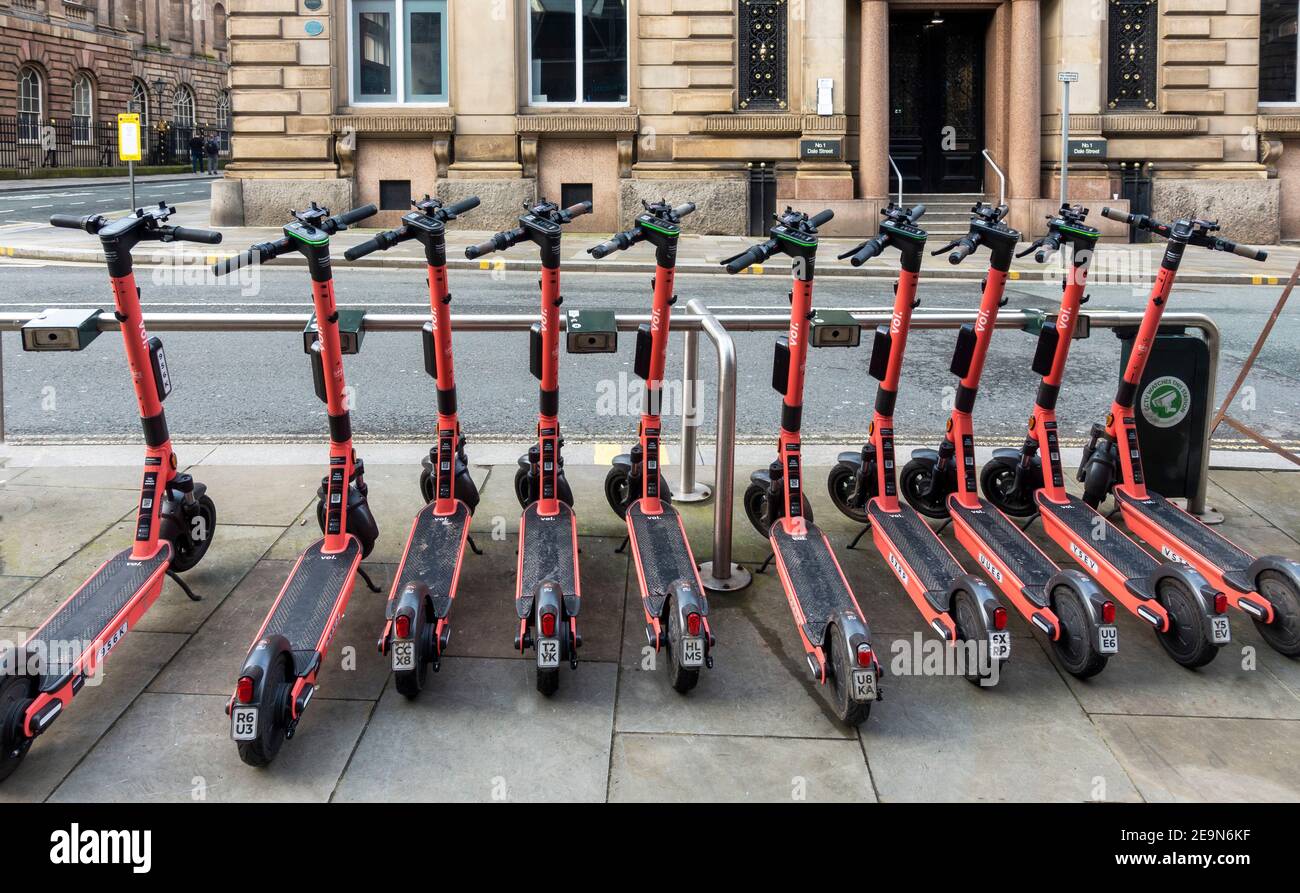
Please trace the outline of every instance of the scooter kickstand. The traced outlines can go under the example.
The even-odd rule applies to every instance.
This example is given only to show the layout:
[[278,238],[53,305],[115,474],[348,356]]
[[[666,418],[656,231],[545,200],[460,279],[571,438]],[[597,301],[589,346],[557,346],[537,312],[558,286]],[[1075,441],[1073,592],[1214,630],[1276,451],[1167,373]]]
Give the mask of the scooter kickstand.
[[202,597],[196,594],[182,578],[174,571],[170,569],[165,574],[176,583],[190,600],[195,601],[201,601]]
[[860,532],[855,537],[848,546],[847,548],[851,550],[854,549],[861,540],[871,529],[870,524],[864,526]]
[[628,546],[630,542],[630,536],[625,535],[620,546],[615,550],[615,554],[623,554]]
[[775,552],[770,552],[756,572],[760,574],[764,573],[775,557]]
[[357,573],[364,581],[372,592],[378,593],[382,590],[377,586],[376,586],[365,570],[358,565]]
[[478,547],[472,536],[467,535],[467,542],[471,550],[476,555],[481,556],[485,553]]

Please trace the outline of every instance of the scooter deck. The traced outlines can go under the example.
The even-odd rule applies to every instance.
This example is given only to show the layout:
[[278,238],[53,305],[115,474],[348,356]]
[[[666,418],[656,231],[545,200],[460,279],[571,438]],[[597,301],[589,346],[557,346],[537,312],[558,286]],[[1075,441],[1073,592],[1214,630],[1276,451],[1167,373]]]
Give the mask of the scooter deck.
[[786,531],[781,521],[772,526],[770,539],[777,561],[779,572],[787,584],[786,591],[797,603],[804,619],[803,636],[815,647],[823,647],[829,621],[837,614],[847,610],[860,614],[856,602],[825,534],[811,522],[805,522],[805,535],[797,536]]
[[950,584],[965,573],[961,566],[930,527],[911,506],[901,505],[896,512],[886,511],[873,499],[868,506],[869,518],[875,530],[883,534],[897,549],[905,554],[907,567],[924,588],[926,599],[937,612],[946,613],[949,609],[946,598]]
[[980,500],[978,509],[965,506],[955,499],[950,499],[948,505],[951,514],[970,529],[978,539],[1010,566],[1023,585],[1022,592],[1029,600],[1041,607],[1048,607],[1046,584],[1060,569],[1023,532],[1018,526],[985,500]]
[[638,576],[646,614],[655,617],[661,616],[665,599],[673,583],[679,580],[694,581],[698,591],[703,591],[684,527],[678,512],[666,503],[661,503],[661,511],[657,514],[646,513],[639,500],[628,508],[626,519],[639,572]]
[[471,515],[466,504],[458,500],[453,512],[448,515],[437,515],[432,504],[426,506],[414,520],[403,559],[395,575],[396,582],[386,608],[386,619],[391,619],[397,605],[398,597],[408,584],[419,582],[427,586],[432,599],[434,618],[441,619],[448,615],[456,590]]
[[[1155,559],[1109,521],[1081,500],[1069,495],[1067,503],[1054,503],[1041,489],[1034,496],[1041,515],[1052,518],[1082,542],[1089,544],[1089,550],[1096,553],[1124,579],[1129,590],[1141,599],[1154,598],[1147,581],[1149,577],[1159,566]],[[1091,572],[1096,570],[1082,562]]]
[[1171,538],[1216,567],[1225,581],[1243,592],[1254,592],[1254,586],[1245,573],[1255,558],[1159,494],[1148,492],[1146,499],[1139,499],[1116,488],[1113,494],[1123,513],[1135,512],[1144,516],[1154,525],[1167,532]]
[[566,614],[576,616],[580,597],[577,554],[576,519],[571,507],[559,501],[557,514],[547,516],[540,513],[538,503],[532,503],[524,510],[521,520],[519,570],[516,594],[517,616],[522,619],[531,617],[534,597],[539,586],[546,581],[556,582],[563,594]]
[[308,672],[338,601],[348,593],[361,559],[361,545],[354,537],[349,537],[346,548],[342,552],[331,554],[324,553],[324,540],[318,540],[303,553],[284,585],[258,639],[280,634],[288,640],[298,676]]
[[139,595],[158,583],[172,561],[172,546],[164,541],[154,557],[142,560],[131,559],[131,549],[122,551],[106,562],[28,639],[28,646],[41,644],[50,662],[43,676],[44,681],[52,685],[60,684],[60,677],[69,672],[83,652],[67,654],[67,643],[79,643],[83,650],[89,647],[95,638],[108,631],[109,624]]

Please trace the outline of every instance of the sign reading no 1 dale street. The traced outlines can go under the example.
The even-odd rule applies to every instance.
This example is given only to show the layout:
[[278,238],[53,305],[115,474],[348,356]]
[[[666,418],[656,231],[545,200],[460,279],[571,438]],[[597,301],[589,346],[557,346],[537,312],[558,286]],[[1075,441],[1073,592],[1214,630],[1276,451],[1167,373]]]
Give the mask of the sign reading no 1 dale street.
[[800,157],[804,159],[821,160],[842,160],[842,139],[802,139],[800,143]]

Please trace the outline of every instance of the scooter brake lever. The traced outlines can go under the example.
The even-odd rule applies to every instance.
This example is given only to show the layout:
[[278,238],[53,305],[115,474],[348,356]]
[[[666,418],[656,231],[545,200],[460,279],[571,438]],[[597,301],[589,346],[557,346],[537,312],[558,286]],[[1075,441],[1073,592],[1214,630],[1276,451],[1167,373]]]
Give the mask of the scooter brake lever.
[[1027,248],[1023,251],[1015,253],[1015,257],[1018,258],[1024,257],[1032,253],[1044,244],[1044,239],[1037,239]]

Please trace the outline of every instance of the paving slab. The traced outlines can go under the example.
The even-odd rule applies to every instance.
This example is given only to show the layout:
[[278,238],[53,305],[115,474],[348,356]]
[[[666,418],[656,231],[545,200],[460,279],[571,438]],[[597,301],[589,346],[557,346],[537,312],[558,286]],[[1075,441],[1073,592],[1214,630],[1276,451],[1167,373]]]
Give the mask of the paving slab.
[[1211,480],[1292,538],[1300,540],[1300,476],[1293,473],[1240,470],[1217,470],[1211,472]]
[[[116,647],[104,665],[100,683],[86,685],[67,709],[33,745],[22,765],[0,788],[0,802],[28,802],[45,800],[119,719],[159,670],[181,647],[185,640],[184,635],[133,631]],[[18,641],[26,631],[0,626],[0,639]],[[87,799],[101,799],[102,793],[87,792]],[[147,749],[150,738],[145,735],[140,740]],[[103,785],[106,777],[100,776],[94,783]]]
[[900,675],[886,663],[886,700],[874,710],[860,732],[878,796],[882,801],[1087,801],[1104,785],[1107,800],[1136,800],[1139,796],[1122,769],[1043,651],[1029,642],[1014,655],[996,687],[982,688],[952,676]]
[[771,575],[756,576],[753,585],[737,593],[710,595],[709,620],[718,641],[713,670],[703,669],[696,689],[683,696],[672,689],[667,680],[666,654],[653,655],[646,644],[642,609],[635,579],[631,580],[624,631],[616,728],[620,732],[763,736],[802,738],[853,739],[854,733],[839,723],[823,689],[810,677],[800,640],[779,582]]
[[48,573],[100,535],[122,517],[123,508],[129,508],[134,501],[117,491],[96,488],[78,489],[63,487],[28,487],[8,485],[0,488],[0,551],[0,573],[23,576],[40,576]]
[[326,454],[322,448],[322,462],[317,466],[257,465],[235,466],[205,465],[193,470],[195,479],[207,485],[209,495],[217,506],[220,521],[236,525],[287,526],[300,516],[309,504],[314,509],[316,493],[326,469]]
[[[26,487],[30,486],[83,488],[89,486],[102,490],[126,490],[138,493],[142,484],[142,467],[139,455],[135,466],[120,465],[80,466],[74,468],[55,466],[45,466],[15,469],[6,475],[8,484]],[[119,496],[114,497],[128,506],[133,502],[132,498]]]
[[1296,772],[1296,742],[1300,732],[1300,724],[1293,721],[1238,720],[1174,717],[1102,716],[1095,719],[1098,728],[1146,800],[1157,802],[1238,801],[1253,802],[1300,802],[1300,777]]
[[39,581],[40,577],[32,577],[0,575],[0,612],[24,592]]
[[575,672],[563,671],[558,693],[547,699],[535,690],[535,669],[526,661],[449,657],[442,670],[416,701],[409,701],[388,685],[338,786],[334,800],[346,802],[450,801],[467,802],[512,801],[517,802],[602,801],[606,798],[617,668],[611,663],[586,662]]
[[689,803],[694,802],[875,802],[869,771],[857,740],[791,739],[732,736],[628,734],[616,733],[610,767],[609,802]]
[[51,797],[52,802],[101,802],[146,803],[183,802],[326,802],[347,762],[373,706],[367,701],[314,700],[292,740],[286,742],[270,767],[256,768],[243,764],[230,738],[223,697],[169,694],[143,694]]
[[[263,560],[251,570],[150,686],[150,692],[160,693],[221,695],[230,696],[246,653],[292,568],[292,562]],[[346,612],[322,669],[316,701],[328,699],[378,699],[389,674],[388,667],[375,651],[375,642],[382,628],[384,595],[369,592],[359,577]],[[368,565],[369,573],[385,593],[392,567],[386,565]]]

